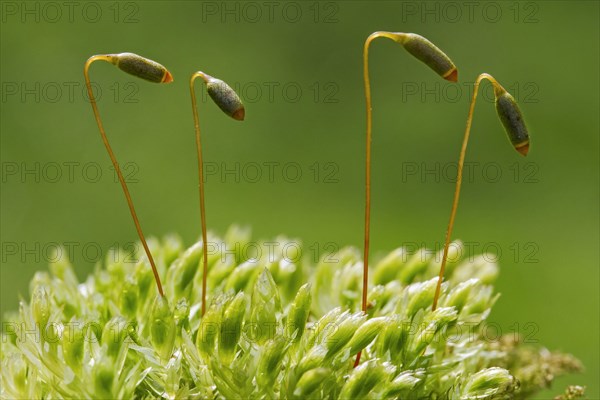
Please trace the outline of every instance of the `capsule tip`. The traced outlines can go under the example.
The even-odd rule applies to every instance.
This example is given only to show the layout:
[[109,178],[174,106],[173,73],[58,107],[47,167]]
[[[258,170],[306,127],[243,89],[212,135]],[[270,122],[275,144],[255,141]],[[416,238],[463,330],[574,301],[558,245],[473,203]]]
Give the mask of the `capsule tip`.
[[526,143],[520,146],[516,147],[516,150],[522,155],[526,157],[529,151],[529,142]]
[[166,71],[161,83],[169,83],[173,82],[173,77],[169,71],[168,70]]
[[242,121],[244,120],[245,116],[245,111],[244,107],[241,107],[232,114],[232,116],[235,120]]
[[455,68],[453,68],[447,73],[443,76],[443,78],[451,82],[455,82],[455,84],[458,80],[458,70]]

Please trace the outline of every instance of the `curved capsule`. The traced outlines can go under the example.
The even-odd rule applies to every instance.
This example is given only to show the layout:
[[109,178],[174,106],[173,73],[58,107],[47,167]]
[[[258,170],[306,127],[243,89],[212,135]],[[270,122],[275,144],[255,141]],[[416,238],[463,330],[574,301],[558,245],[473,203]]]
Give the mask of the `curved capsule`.
[[450,58],[441,50],[426,38],[417,34],[411,33],[407,33],[399,36],[398,41],[408,52],[431,68],[439,75],[443,78],[452,82],[456,82],[458,77],[458,72],[456,67]]
[[529,135],[521,112],[515,100],[508,92],[504,90],[496,93],[495,105],[499,117],[506,131],[510,141],[518,152],[524,156],[528,155],[529,147]]
[[209,95],[212,99],[222,111],[231,117],[239,121],[243,121],[245,116],[245,110],[241,100],[234,90],[222,80],[206,75],[207,79],[206,86],[207,84],[207,90]]
[[162,65],[156,62],[133,53],[122,53],[111,55],[111,62],[120,69],[130,74],[149,81],[157,83],[169,83],[173,81],[173,78],[169,71]]

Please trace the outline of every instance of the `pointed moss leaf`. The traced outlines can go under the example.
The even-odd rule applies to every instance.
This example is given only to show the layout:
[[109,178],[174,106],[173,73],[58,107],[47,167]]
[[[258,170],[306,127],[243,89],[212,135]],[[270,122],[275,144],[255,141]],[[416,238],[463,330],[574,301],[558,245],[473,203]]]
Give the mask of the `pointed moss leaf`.
[[286,328],[286,337],[294,342],[298,342],[301,338],[304,332],[307,320],[310,312],[311,302],[311,293],[310,284],[306,283],[300,288],[290,308],[287,319]]
[[229,364],[233,359],[237,345],[242,333],[242,325],[246,309],[247,300],[245,294],[240,291],[227,306],[223,314],[220,328],[219,345],[219,355],[225,365]]
[[304,373],[297,383],[296,387],[294,391],[294,395],[300,398],[308,398],[308,396],[315,392],[318,388],[325,380],[331,374],[331,370],[327,368],[319,367],[311,370]]
[[348,344],[350,350],[350,354],[353,355],[357,353],[363,349],[373,341],[379,333],[383,331],[384,327],[390,322],[388,318],[384,317],[377,317],[369,320],[360,325],[356,331],[356,332]]
[[154,302],[151,312],[151,323],[150,327],[151,333],[151,340],[162,360],[170,359],[173,348],[176,334],[176,329],[174,317],[169,307],[167,299],[162,296],[157,296]]

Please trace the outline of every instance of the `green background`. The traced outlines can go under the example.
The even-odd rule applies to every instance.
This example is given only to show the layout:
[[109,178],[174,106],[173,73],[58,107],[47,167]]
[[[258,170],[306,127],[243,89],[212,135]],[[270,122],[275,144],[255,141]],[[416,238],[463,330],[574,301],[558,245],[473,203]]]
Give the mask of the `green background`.
[[[474,176],[465,179],[454,236],[472,244],[471,255],[487,250],[497,254],[502,271],[496,288],[503,294],[489,320],[504,333],[517,330],[549,348],[571,352],[585,362],[585,374],[559,379],[553,389],[539,396],[548,399],[569,383],[587,385],[589,398],[599,398],[599,239],[598,132],[599,9],[597,1],[474,2],[471,9],[463,2],[273,2],[269,7],[263,2],[75,2],[72,10],[60,3],[6,2],[2,2],[1,51],[2,107],[1,111],[2,219],[1,312],[17,308],[18,294],[28,296],[28,282],[36,271],[46,269],[48,257],[43,253],[58,243],[74,243],[73,261],[81,278],[93,268],[97,248],[104,253],[114,244],[125,245],[137,239],[121,190],[115,180],[84,92],[82,66],[92,54],[131,51],[166,64],[176,80],[171,85],[153,85],[122,73],[105,63],[94,64],[90,74],[103,92],[98,104],[111,143],[121,164],[129,163],[130,188],[144,229],[149,237],[177,231],[188,245],[199,236],[196,163],[188,78],[198,68],[241,89],[247,118],[242,124],[226,117],[204,97],[199,104],[205,160],[220,171],[207,177],[206,198],[209,228],[221,235],[232,222],[252,226],[255,237],[268,238],[284,233],[323,251],[328,244],[361,246],[362,240],[364,196],[364,107],[361,58],[364,39],[376,29],[420,33],[444,49],[459,67],[459,86],[445,82],[390,40],[374,41],[370,53],[374,113],[372,233],[372,257],[399,246],[441,246],[453,193],[455,172],[473,80],[483,71],[493,75],[518,99],[532,135],[531,153],[525,160],[510,147],[490,100],[490,85],[485,83],[477,106],[467,156]],[[276,163],[271,177],[266,163]],[[219,176],[225,168],[238,172]]]

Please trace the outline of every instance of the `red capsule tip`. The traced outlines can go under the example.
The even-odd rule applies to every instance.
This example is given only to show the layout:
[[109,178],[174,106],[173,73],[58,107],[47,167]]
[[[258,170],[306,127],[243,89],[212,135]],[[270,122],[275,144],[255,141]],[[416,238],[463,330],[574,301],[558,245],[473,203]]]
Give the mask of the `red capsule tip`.
[[516,148],[517,151],[524,156],[528,156],[527,155],[529,151],[529,143],[525,143],[524,145],[517,147]]
[[458,80],[458,70],[455,68],[454,68],[446,74],[443,78],[451,82],[457,82]]
[[161,83],[169,83],[173,82],[173,78],[170,72],[168,71],[167,70],[163,78]]
[[235,120],[242,121],[244,120],[245,116],[245,109],[242,107],[234,112],[232,116]]

